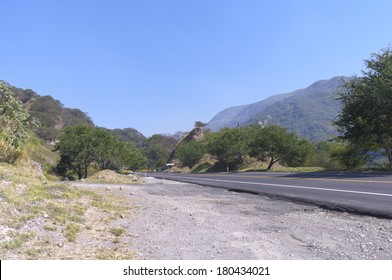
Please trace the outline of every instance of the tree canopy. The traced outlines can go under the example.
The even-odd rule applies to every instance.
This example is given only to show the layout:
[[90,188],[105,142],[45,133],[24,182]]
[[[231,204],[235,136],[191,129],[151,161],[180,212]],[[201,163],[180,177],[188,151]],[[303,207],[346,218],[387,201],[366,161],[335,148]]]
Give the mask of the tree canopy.
[[226,128],[218,132],[207,135],[207,146],[208,152],[216,157],[220,162],[233,167],[243,162],[245,158],[248,154],[247,143],[247,136],[246,129],[232,128]]
[[144,164],[146,159],[131,143],[119,141],[121,140],[106,130],[96,128],[89,125],[83,124],[81,125],[66,127],[60,135],[59,140],[56,146],[60,153],[60,161],[58,165],[59,172],[65,175],[70,171],[76,173],[79,179],[86,178],[89,165],[94,164],[100,169],[119,169],[123,167],[137,168]]
[[312,151],[312,145],[306,139],[299,139],[295,133],[288,132],[286,128],[275,125],[264,127],[257,125],[244,128],[237,128],[223,129],[221,132],[208,135],[208,151],[213,155],[221,162],[230,166],[234,166],[243,162],[247,156],[253,157],[259,160],[268,161],[268,171],[278,161],[289,166],[299,166],[304,164]]
[[379,53],[371,55],[370,59],[365,60],[366,70],[362,71],[364,76],[360,77],[354,76],[351,81],[346,82],[339,93],[339,98],[342,104],[342,110],[335,123],[338,127],[342,139],[349,141],[355,145],[359,145],[368,150],[376,150],[383,149],[388,159],[390,169],[392,169],[392,51],[389,47]]
[[186,166],[190,167],[190,168],[200,161],[199,160],[203,157],[203,156],[206,152],[206,149],[204,144],[200,142],[195,141],[191,141],[180,146],[177,151],[176,153],[176,157]]
[[273,165],[279,161],[291,166],[298,166],[303,165],[313,149],[311,145],[306,139],[299,139],[295,133],[289,132],[286,130],[288,129],[275,125],[265,127],[255,126],[249,128],[249,140],[248,144],[249,148],[249,155],[263,161],[269,161],[267,170],[271,169]]

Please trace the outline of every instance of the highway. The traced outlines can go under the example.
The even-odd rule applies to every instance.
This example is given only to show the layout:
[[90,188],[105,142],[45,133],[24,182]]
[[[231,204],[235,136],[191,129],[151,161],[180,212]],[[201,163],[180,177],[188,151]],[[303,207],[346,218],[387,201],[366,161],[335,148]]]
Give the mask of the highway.
[[144,175],[158,178],[191,183],[205,186],[222,188],[230,191],[251,193],[257,195],[262,195],[296,202],[316,205],[328,209],[392,219],[392,175],[388,174],[365,174],[327,173],[287,173],[265,172],[251,172],[247,173],[217,173],[195,174],[169,173],[148,173]]

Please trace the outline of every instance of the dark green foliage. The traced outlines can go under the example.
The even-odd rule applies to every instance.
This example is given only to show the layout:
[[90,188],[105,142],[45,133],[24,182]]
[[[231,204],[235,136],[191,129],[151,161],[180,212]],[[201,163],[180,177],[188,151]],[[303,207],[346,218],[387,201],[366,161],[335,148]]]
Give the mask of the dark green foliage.
[[141,148],[143,145],[143,141],[147,138],[137,130],[132,128],[123,128],[125,129],[120,129],[108,130],[114,135],[115,135],[120,138],[121,141],[127,142],[131,142],[136,146],[134,147]]
[[26,89],[24,90],[19,88],[13,87],[11,87],[11,90],[23,104],[27,104],[28,103],[35,98],[39,96],[37,93],[30,89]]
[[350,142],[357,146],[361,146],[363,149],[376,151],[380,149],[384,150],[389,162],[389,168],[392,169],[392,120],[391,116],[392,108],[392,50],[388,48],[377,54],[372,54],[370,59],[365,61],[367,70],[363,72],[363,77],[354,77],[351,81],[346,83],[339,94],[339,98],[342,103],[342,110],[335,123],[342,134],[341,138]]
[[325,141],[321,141],[314,144],[314,152],[308,160],[307,165],[310,166],[314,166],[321,167],[325,168],[329,170],[335,170],[344,168],[341,164],[338,159],[332,157],[332,154],[335,154],[336,151],[340,151],[342,144],[333,142]]
[[68,171],[72,171],[76,173],[79,179],[87,178],[87,174],[88,168],[95,158],[95,149],[97,144],[94,140],[94,133],[95,129],[93,126],[85,125],[78,125],[80,126],[66,127],[60,136],[59,141],[56,145],[56,149],[60,151],[60,161],[58,165],[58,171],[64,175],[67,175]]
[[139,167],[145,163],[145,158],[131,143],[123,142],[117,137],[106,130],[95,128],[89,125],[80,125],[76,126],[66,127],[60,136],[59,141],[56,146],[60,153],[60,160],[57,169],[60,174],[66,175],[71,171],[77,174],[79,179],[86,178],[88,169],[91,164],[95,163],[99,169],[119,169],[124,167],[134,169]]
[[268,161],[268,171],[277,162],[290,166],[303,166],[313,151],[313,145],[305,139],[299,139],[295,133],[290,132],[285,128],[275,125],[265,127],[258,126],[254,126],[243,128],[239,128],[223,129],[221,132],[209,134],[207,138],[209,153],[216,157],[222,165],[222,163],[228,166],[233,167],[243,162],[246,156],[250,156],[262,161]]
[[248,142],[246,130],[237,128],[227,128],[216,133],[212,133],[207,135],[207,148],[209,153],[214,156],[223,164],[229,167],[234,167],[239,164],[243,162],[248,153],[247,142]]
[[189,167],[190,168],[194,166],[203,156],[206,152],[206,148],[205,145],[200,142],[195,141],[191,141],[180,146],[176,152],[176,156],[184,165]]
[[339,144],[341,145],[337,145],[331,155],[331,158],[337,159],[347,170],[353,170],[365,165],[367,156],[366,150],[365,150],[360,147],[353,145]]
[[255,126],[248,128],[249,132],[248,144],[249,148],[249,155],[263,161],[269,160],[267,170],[271,169],[274,164],[278,161],[289,166],[301,166],[306,162],[312,151],[312,146],[306,139],[299,139],[295,133],[288,132],[287,129],[279,126],[274,125],[266,127]]
[[338,170],[342,169],[351,170],[359,168],[364,166],[372,159],[370,155],[365,150],[358,146],[351,144],[345,143],[336,139],[337,140],[326,142],[328,141],[323,141],[315,143],[315,151],[309,159],[307,163],[310,166],[314,166],[323,167],[329,170]]
[[137,150],[132,143],[128,142],[121,141],[117,136],[115,136],[105,129],[96,129],[94,133],[94,141],[96,142],[95,157],[95,161],[98,165],[99,169],[113,169],[128,168],[134,170],[140,167],[144,164],[146,160],[142,154],[142,153]]
[[144,140],[142,150],[147,159],[147,166],[150,168],[163,168],[167,162],[169,156],[173,150],[177,143],[177,141],[175,137],[164,135],[156,134],[151,137]]

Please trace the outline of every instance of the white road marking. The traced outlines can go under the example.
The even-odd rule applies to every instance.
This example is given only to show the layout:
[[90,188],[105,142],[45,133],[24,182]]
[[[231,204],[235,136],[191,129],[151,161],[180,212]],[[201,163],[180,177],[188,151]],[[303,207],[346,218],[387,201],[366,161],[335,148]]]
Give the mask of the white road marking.
[[324,191],[335,192],[348,193],[361,194],[368,195],[381,196],[388,197],[392,197],[392,194],[379,193],[371,192],[356,191],[340,189],[321,188],[302,186],[294,185],[276,184],[266,183],[254,182],[238,181],[224,180],[216,179],[212,179],[185,177],[181,177],[175,176],[177,177],[169,177],[166,179],[170,179],[170,178],[174,179],[178,178],[179,179],[187,179],[203,181],[210,181],[228,183],[232,183],[247,184],[252,185],[271,186],[288,188],[301,189],[313,190]]

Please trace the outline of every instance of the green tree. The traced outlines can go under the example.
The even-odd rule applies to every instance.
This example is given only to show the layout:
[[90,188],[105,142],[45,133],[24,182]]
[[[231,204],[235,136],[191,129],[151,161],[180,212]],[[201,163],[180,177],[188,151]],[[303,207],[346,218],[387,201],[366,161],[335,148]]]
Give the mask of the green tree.
[[142,150],[144,154],[147,159],[147,164],[149,168],[163,168],[167,162],[169,156],[173,150],[177,143],[177,139],[171,136],[156,134],[148,138],[143,141],[143,146]]
[[195,141],[191,141],[180,146],[176,152],[176,156],[185,166],[192,167],[201,159],[206,152],[206,150],[205,145],[199,142]]
[[338,160],[346,169],[351,170],[355,169],[366,164],[366,151],[364,150],[360,147],[356,146],[353,144],[348,144],[341,143],[343,144],[336,145],[334,150],[331,155],[331,158]]
[[263,161],[267,160],[269,161],[267,170],[270,170],[277,161],[283,162],[289,166],[300,166],[304,164],[311,153],[312,149],[312,145],[305,139],[298,139],[298,136],[294,133],[288,132],[287,129],[276,125],[266,127],[254,126],[249,129],[249,155]]
[[133,143],[127,142],[119,142],[119,144],[117,150],[117,157],[116,162],[117,168],[127,167],[128,168],[132,170],[138,169],[144,166],[147,161],[147,159],[143,153],[140,150],[136,149]]
[[92,141],[94,141],[96,144],[94,151],[94,159],[98,166],[101,170],[105,169],[109,169],[115,165],[115,163],[119,156],[118,152],[120,145],[120,140],[108,131],[103,129],[95,129]]
[[79,179],[86,178],[88,168],[91,164],[95,164],[100,169],[119,169],[125,167],[129,167],[133,169],[137,168],[144,164],[146,160],[142,153],[134,147],[133,143],[123,142],[117,137],[112,134],[107,130],[96,128],[89,125],[83,124],[75,126],[66,127],[61,134],[56,147],[60,152],[60,161],[58,165],[58,171],[65,175],[69,171],[75,172]]
[[389,47],[376,54],[372,54],[370,59],[365,60],[366,70],[362,71],[363,75],[362,77],[355,76],[349,81],[345,83],[339,94],[339,98],[342,104],[342,109],[335,123],[338,127],[342,139],[346,140],[367,150],[377,150],[382,149],[385,153],[388,159],[390,169],[392,169],[392,120],[391,116],[392,108],[392,51]]
[[58,171],[65,175],[70,171],[72,171],[76,173],[79,179],[87,178],[87,174],[88,168],[93,161],[95,160],[97,143],[94,138],[95,136],[95,127],[88,125],[80,125],[74,126],[66,127],[60,135],[59,141],[56,145],[56,149],[60,151],[60,161],[58,165]]
[[314,151],[307,162],[307,166],[316,166],[325,168],[331,170],[341,169],[345,167],[341,163],[337,158],[331,156],[338,153],[345,148],[340,147],[344,144],[328,141],[322,141],[314,143]]
[[247,129],[237,128],[226,128],[218,132],[207,135],[207,146],[208,152],[214,156],[223,164],[230,166],[234,166],[239,164],[243,162],[245,158],[248,154],[247,139],[248,135],[247,133]]

